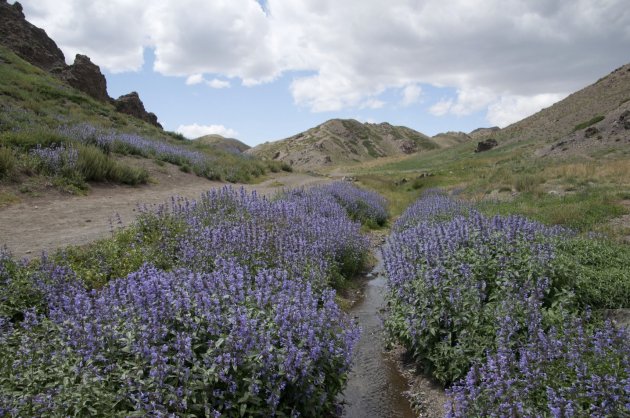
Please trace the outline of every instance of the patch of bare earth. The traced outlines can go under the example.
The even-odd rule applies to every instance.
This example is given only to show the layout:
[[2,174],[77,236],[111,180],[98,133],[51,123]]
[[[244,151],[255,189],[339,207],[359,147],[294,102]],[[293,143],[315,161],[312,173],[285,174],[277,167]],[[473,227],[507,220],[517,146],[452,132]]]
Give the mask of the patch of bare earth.
[[[36,197],[30,196],[20,196],[20,202],[0,208],[0,247],[7,246],[16,258],[39,256],[43,251],[50,252],[69,245],[83,245],[108,236],[114,227],[131,224],[137,216],[137,209],[139,205],[157,206],[168,201],[173,196],[180,196],[194,200],[209,189],[224,187],[227,183],[215,182],[182,172],[176,167],[169,164],[160,167],[152,163],[148,168],[153,180],[151,184],[134,187],[119,185],[92,184],[90,193],[86,196],[63,195],[53,189]],[[327,178],[310,176],[305,174],[278,173],[256,185],[244,185],[236,184],[231,186],[254,190],[264,195],[272,194],[284,187],[294,188],[331,181]]]
[[417,366],[413,359],[403,347],[399,346],[395,346],[389,353],[390,357],[395,361],[400,372],[409,383],[409,389],[405,394],[419,418],[443,418],[445,411],[445,405],[448,399],[445,389],[423,373]]

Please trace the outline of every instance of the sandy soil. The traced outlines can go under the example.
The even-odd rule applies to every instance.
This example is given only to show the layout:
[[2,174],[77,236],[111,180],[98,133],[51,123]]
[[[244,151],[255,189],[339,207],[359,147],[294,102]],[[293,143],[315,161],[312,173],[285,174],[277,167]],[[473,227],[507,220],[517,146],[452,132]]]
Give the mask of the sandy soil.
[[[167,201],[174,195],[195,199],[211,188],[224,187],[226,183],[214,182],[181,172],[171,165],[152,172],[153,184],[137,187],[113,185],[93,185],[90,193],[86,196],[61,195],[57,193],[46,193],[40,197],[23,197],[20,202],[0,209],[0,247],[7,246],[16,258],[39,256],[43,250],[47,252],[70,245],[82,245],[107,236],[111,233],[112,225],[117,227],[119,218],[123,225],[129,225],[136,217],[138,204],[158,205]],[[261,183],[253,185],[232,185],[265,194],[271,194],[284,187],[298,187],[327,182],[331,179],[296,173],[279,173]]]

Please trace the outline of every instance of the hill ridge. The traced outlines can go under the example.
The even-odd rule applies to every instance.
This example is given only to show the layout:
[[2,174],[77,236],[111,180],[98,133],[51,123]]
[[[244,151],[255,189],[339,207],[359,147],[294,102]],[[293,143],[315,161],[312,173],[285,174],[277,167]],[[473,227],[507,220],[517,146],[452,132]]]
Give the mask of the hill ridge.
[[387,122],[375,123],[363,123],[353,119],[346,119],[334,118],[307,130],[281,140],[260,144],[246,152],[266,159],[279,160],[285,162],[299,169],[313,169],[338,165],[358,163],[384,157],[409,154],[441,148],[446,145],[420,132],[404,126],[396,126]]

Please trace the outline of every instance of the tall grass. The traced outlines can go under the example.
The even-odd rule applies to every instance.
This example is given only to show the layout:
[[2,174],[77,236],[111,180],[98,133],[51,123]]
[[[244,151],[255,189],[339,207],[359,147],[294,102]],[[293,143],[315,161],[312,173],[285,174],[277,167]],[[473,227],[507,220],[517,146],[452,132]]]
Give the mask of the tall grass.
[[6,177],[11,174],[14,169],[16,165],[16,159],[11,149],[3,147],[0,147],[0,179]]
[[110,181],[118,183],[133,185],[143,184],[147,182],[149,176],[147,171],[143,169],[120,164],[104,154],[102,150],[94,146],[86,145],[78,145],[78,152],[77,170],[85,181]]

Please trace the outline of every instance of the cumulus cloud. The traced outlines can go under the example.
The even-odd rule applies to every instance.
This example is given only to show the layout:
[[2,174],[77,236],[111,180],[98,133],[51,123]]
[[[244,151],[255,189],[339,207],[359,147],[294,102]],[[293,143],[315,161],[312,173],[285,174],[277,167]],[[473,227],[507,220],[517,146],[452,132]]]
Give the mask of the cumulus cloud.
[[542,1],[520,0],[393,0],[385,4],[375,0],[266,0],[264,10],[257,0],[156,0],[149,3],[129,0],[23,0],[27,17],[47,30],[68,56],[80,51],[91,56],[96,63],[113,71],[135,70],[141,66],[143,48],[153,48],[156,56],[155,70],[162,74],[188,77],[189,82],[203,82],[197,74],[211,74],[214,87],[222,86],[224,78],[237,79],[246,87],[269,82],[288,72],[294,77],[289,88],[295,103],[316,112],[381,105],[383,93],[391,89],[402,91],[401,106],[416,102],[422,93],[421,85],[447,86],[457,90],[457,96],[434,105],[431,113],[464,115],[488,108],[488,117],[509,120],[503,116],[546,101],[540,99],[563,96],[625,63],[630,42],[630,17],[625,0],[552,0]]
[[205,135],[216,134],[226,137],[234,137],[238,136],[238,132],[232,129],[227,128],[223,125],[200,125],[196,123],[189,125],[180,125],[175,131],[179,133],[190,139],[195,139]]
[[410,84],[405,86],[402,92],[402,96],[401,105],[405,106],[409,106],[418,102],[422,94],[422,89],[419,85],[415,84]]
[[493,125],[504,127],[510,124],[518,121],[532,114],[541,109],[549,106],[565,97],[564,95],[556,94],[541,94],[532,96],[504,96],[498,101],[489,106],[487,116],[487,120]]
[[217,89],[226,88],[230,87],[230,83],[229,81],[217,79],[216,78],[206,82],[206,84],[210,87]]
[[231,87],[230,81],[215,78],[211,80],[206,80],[202,74],[194,74],[187,77],[185,84],[188,85],[197,85],[202,83],[212,88],[218,89]]
[[429,108],[429,111],[432,115],[437,116],[441,116],[445,115],[449,112],[453,105],[453,100],[449,99],[442,99]]

